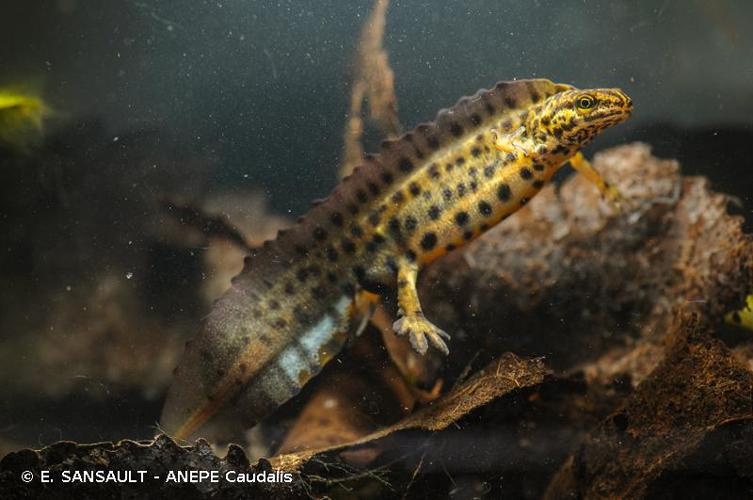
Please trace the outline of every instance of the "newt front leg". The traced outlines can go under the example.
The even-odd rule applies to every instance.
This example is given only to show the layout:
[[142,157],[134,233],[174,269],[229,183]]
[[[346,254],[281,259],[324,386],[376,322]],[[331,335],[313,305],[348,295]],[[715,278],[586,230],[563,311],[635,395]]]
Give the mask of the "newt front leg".
[[398,294],[398,313],[400,317],[393,325],[393,330],[399,335],[407,335],[414,349],[421,354],[425,354],[428,348],[427,338],[432,345],[447,355],[449,350],[443,338],[449,340],[450,336],[427,320],[423,314],[417,292],[416,285],[418,270],[417,264],[403,259],[398,264],[397,280]]
[[584,176],[588,180],[593,183],[605,198],[618,207],[624,199],[618,190],[607,182],[593,167],[589,161],[579,152],[569,159],[570,163],[576,171]]

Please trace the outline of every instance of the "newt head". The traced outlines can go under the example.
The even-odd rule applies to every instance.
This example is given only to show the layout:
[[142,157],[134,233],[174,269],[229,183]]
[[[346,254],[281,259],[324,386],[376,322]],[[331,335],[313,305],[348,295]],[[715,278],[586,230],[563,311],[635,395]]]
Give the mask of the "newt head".
[[619,89],[573,89],[558,93],[550,97],[544,102],[540,112],[529,115],[527,126],[534,137],[543,133],[560,144],[570,147],[575,146],[579,149],[587,144],[603,130],[627,120],[632,112],[633,104],[629,96]]

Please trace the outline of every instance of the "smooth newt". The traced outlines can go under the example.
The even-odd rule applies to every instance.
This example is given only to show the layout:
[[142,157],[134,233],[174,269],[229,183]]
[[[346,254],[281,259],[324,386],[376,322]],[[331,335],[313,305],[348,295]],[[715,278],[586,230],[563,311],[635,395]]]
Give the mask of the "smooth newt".
[[354,330],[369,317],[358,298],[396,288],[400,316],[393,326],[398,334],[407,335],[415,349],[424,354],[430,344],[446,354],[449,335],[431,323],[424,315],[415,286],[419,270],[442,255],[468,243],[525,205],[567,161],[609,197],[617,194],[578,152],[603,130],[627,119],[632,112],[632,100],[619,89],[582,89],[541,79],[497,83],[495,87],[461,99],[454,107],[441,111],[434,122],[423,124],[398,139],[384,142],[378,155],[367,156],[361,166],[292,228],[250,255],[229,290],[217,301],[198,335],[189,342],[166,401],[161,423],[164,430],[178,438],[186,438],[230,402],[254,424],[299,392],[303,385],[337,354]]

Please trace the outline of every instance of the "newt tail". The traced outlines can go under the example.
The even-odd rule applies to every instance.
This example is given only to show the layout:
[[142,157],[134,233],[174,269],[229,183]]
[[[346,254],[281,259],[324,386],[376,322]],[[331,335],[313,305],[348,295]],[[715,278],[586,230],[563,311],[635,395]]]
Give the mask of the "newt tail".
[[603,130],[628,119],[633,108],[630,98],[618,89],[581,90],[546,80],[499,82],[495,87],[461,99],[454,107],[441,111],[434,122],[422,124],[396,140],[384,141],[378,155],[371,155],[322,202],[315,206],[291,229],[249,256],[243,270],[213,309],[199,334],[188,345],[165,404],[161,424],[166,431],[181,439],[194,435],[201,425],[228,405],[240,410],[253,425],[296,394],[338,352],[368,316],[368,308],[358,304],[366,292],[384,294],[396,288],[400,315],[394,326],[397,333],[408,336],[415,349],[423,354],[431,345],[447,354],[449,335],[426,319],[415,287],[419,271],[430,262],[478,237],[527,203],[563,165],[569,162],[606,196],[616,200],[619,195],[578,152]]

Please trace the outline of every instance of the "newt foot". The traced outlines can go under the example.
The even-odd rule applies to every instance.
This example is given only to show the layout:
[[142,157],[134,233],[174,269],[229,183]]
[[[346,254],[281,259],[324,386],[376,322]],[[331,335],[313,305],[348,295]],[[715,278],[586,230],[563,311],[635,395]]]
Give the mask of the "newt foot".
[[434,325],[421,315],[410,315],[402,317],[393,323],[393,329],[397,335],[407,335],[413,348],[422,355],[426,353],[428,349],[428,342],[446,355],[450,354],[444,339],[450,340],[450,335]]

